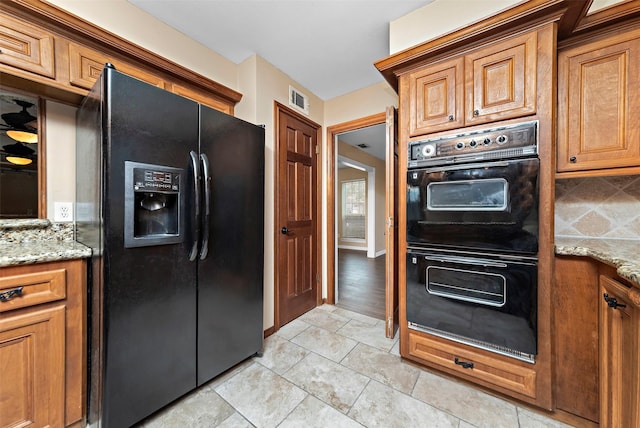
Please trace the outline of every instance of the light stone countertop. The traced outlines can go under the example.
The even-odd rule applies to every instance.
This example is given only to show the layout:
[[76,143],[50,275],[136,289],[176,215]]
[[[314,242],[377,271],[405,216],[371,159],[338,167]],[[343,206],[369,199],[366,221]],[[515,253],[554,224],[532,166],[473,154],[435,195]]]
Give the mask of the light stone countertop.
[[575,237],[555,237],[555,254],[560,255],[588,256],[612,266],[616,268],[619,276],[628,280],[638,287],[640,287],[640,240],[626,239],[579,238]]
[[0,221],[0,267],[39,263],[91,257],[91,249],[73,240],[73,225],[69,223],[53,223],[45,219],[31,219],[27,220],[6,220]]

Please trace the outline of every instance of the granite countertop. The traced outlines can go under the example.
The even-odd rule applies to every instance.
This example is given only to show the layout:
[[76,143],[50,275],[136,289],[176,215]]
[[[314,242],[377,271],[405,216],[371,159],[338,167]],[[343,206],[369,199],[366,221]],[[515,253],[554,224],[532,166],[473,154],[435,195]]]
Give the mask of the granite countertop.
[[0,221],[0,267],[39,263],[91,257],[91,249],[73,240],[73,225],[69,223],[53,223],[45,219],[34,219],[30,220],[20,220]]
[[597,260],[615,267],[619,276],[632,282],[636,286],[640,287],[640,240],[626,239],[579,238],[577,237],[555,237],[555,253],[559,255],[588,256]]

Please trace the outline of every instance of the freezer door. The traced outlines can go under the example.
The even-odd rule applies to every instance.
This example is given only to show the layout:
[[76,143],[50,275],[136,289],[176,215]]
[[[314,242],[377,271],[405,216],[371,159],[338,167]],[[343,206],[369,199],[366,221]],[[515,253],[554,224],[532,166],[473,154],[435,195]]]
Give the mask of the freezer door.
[[263,335],[264,194],[264,129],[220,112],[201,106],[201,130],[200,151],[209,164],[209,198],[208,225],[202,227],[203,234],[208,232],[208,239],[203,235],[203,242],[208,241],[208,246],[202,253],[204,259],[198,261],[198,385],[202,384],[262,349]]
[[130,248],[125,247],[125,161],[171,167],[183,172],[179,204],[184,205],[184,214],[180,219],[180,227],[189,231],[190,201],[193,196],[192,168],[189,159],[189,150],[198,150],[198,104],[109,69],[106,75],[103,144],[105,170],[103,177],[103,198],[105,249],[104,286],[104,351],[103,427],[117,427],[130,426],[194,388],[196,383],[196,264],[188,261],[190,238],[188,232],[182,242]]

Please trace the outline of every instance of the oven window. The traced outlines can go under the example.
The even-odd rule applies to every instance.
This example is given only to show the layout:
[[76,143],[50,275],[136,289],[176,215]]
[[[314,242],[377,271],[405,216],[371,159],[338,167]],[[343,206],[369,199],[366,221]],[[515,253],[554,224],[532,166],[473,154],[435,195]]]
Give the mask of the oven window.
[[466,211],[470,210],[483,211],[505,211],[508,205],[508,182],[502,178],[496,178],[494,179],[470,180],[465,180],[445,182],[437,182],[429,183],[427,187],[427,206],[428,210],[439,211]]
[[499,274],[441,267],[428,266],[426,276],[426,288],[428,293],[434,295],[491,306],[500,307],[504,306],[506,302],[506,281],[505,277]]

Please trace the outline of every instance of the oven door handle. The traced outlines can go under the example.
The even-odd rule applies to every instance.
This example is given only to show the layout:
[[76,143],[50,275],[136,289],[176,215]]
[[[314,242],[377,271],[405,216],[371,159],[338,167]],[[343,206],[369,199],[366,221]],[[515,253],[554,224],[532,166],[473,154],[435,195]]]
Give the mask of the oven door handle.
[[505,167],[516,162],[521,160],[512,160],[511,162],[503,161],[492,161],[481,163],[470,163],[454,165],[439,166],[430,168],[421,169],[421,171],[426,173],[435,172],[447,171],[460,170],[481,168],[494,167]]
[[428,260],[442,262],[447,262],[488,267],[506,268],[508,266],[506,264],[484,259],[471,259],[462,257],[450,256],[424,256],[424,260]]

